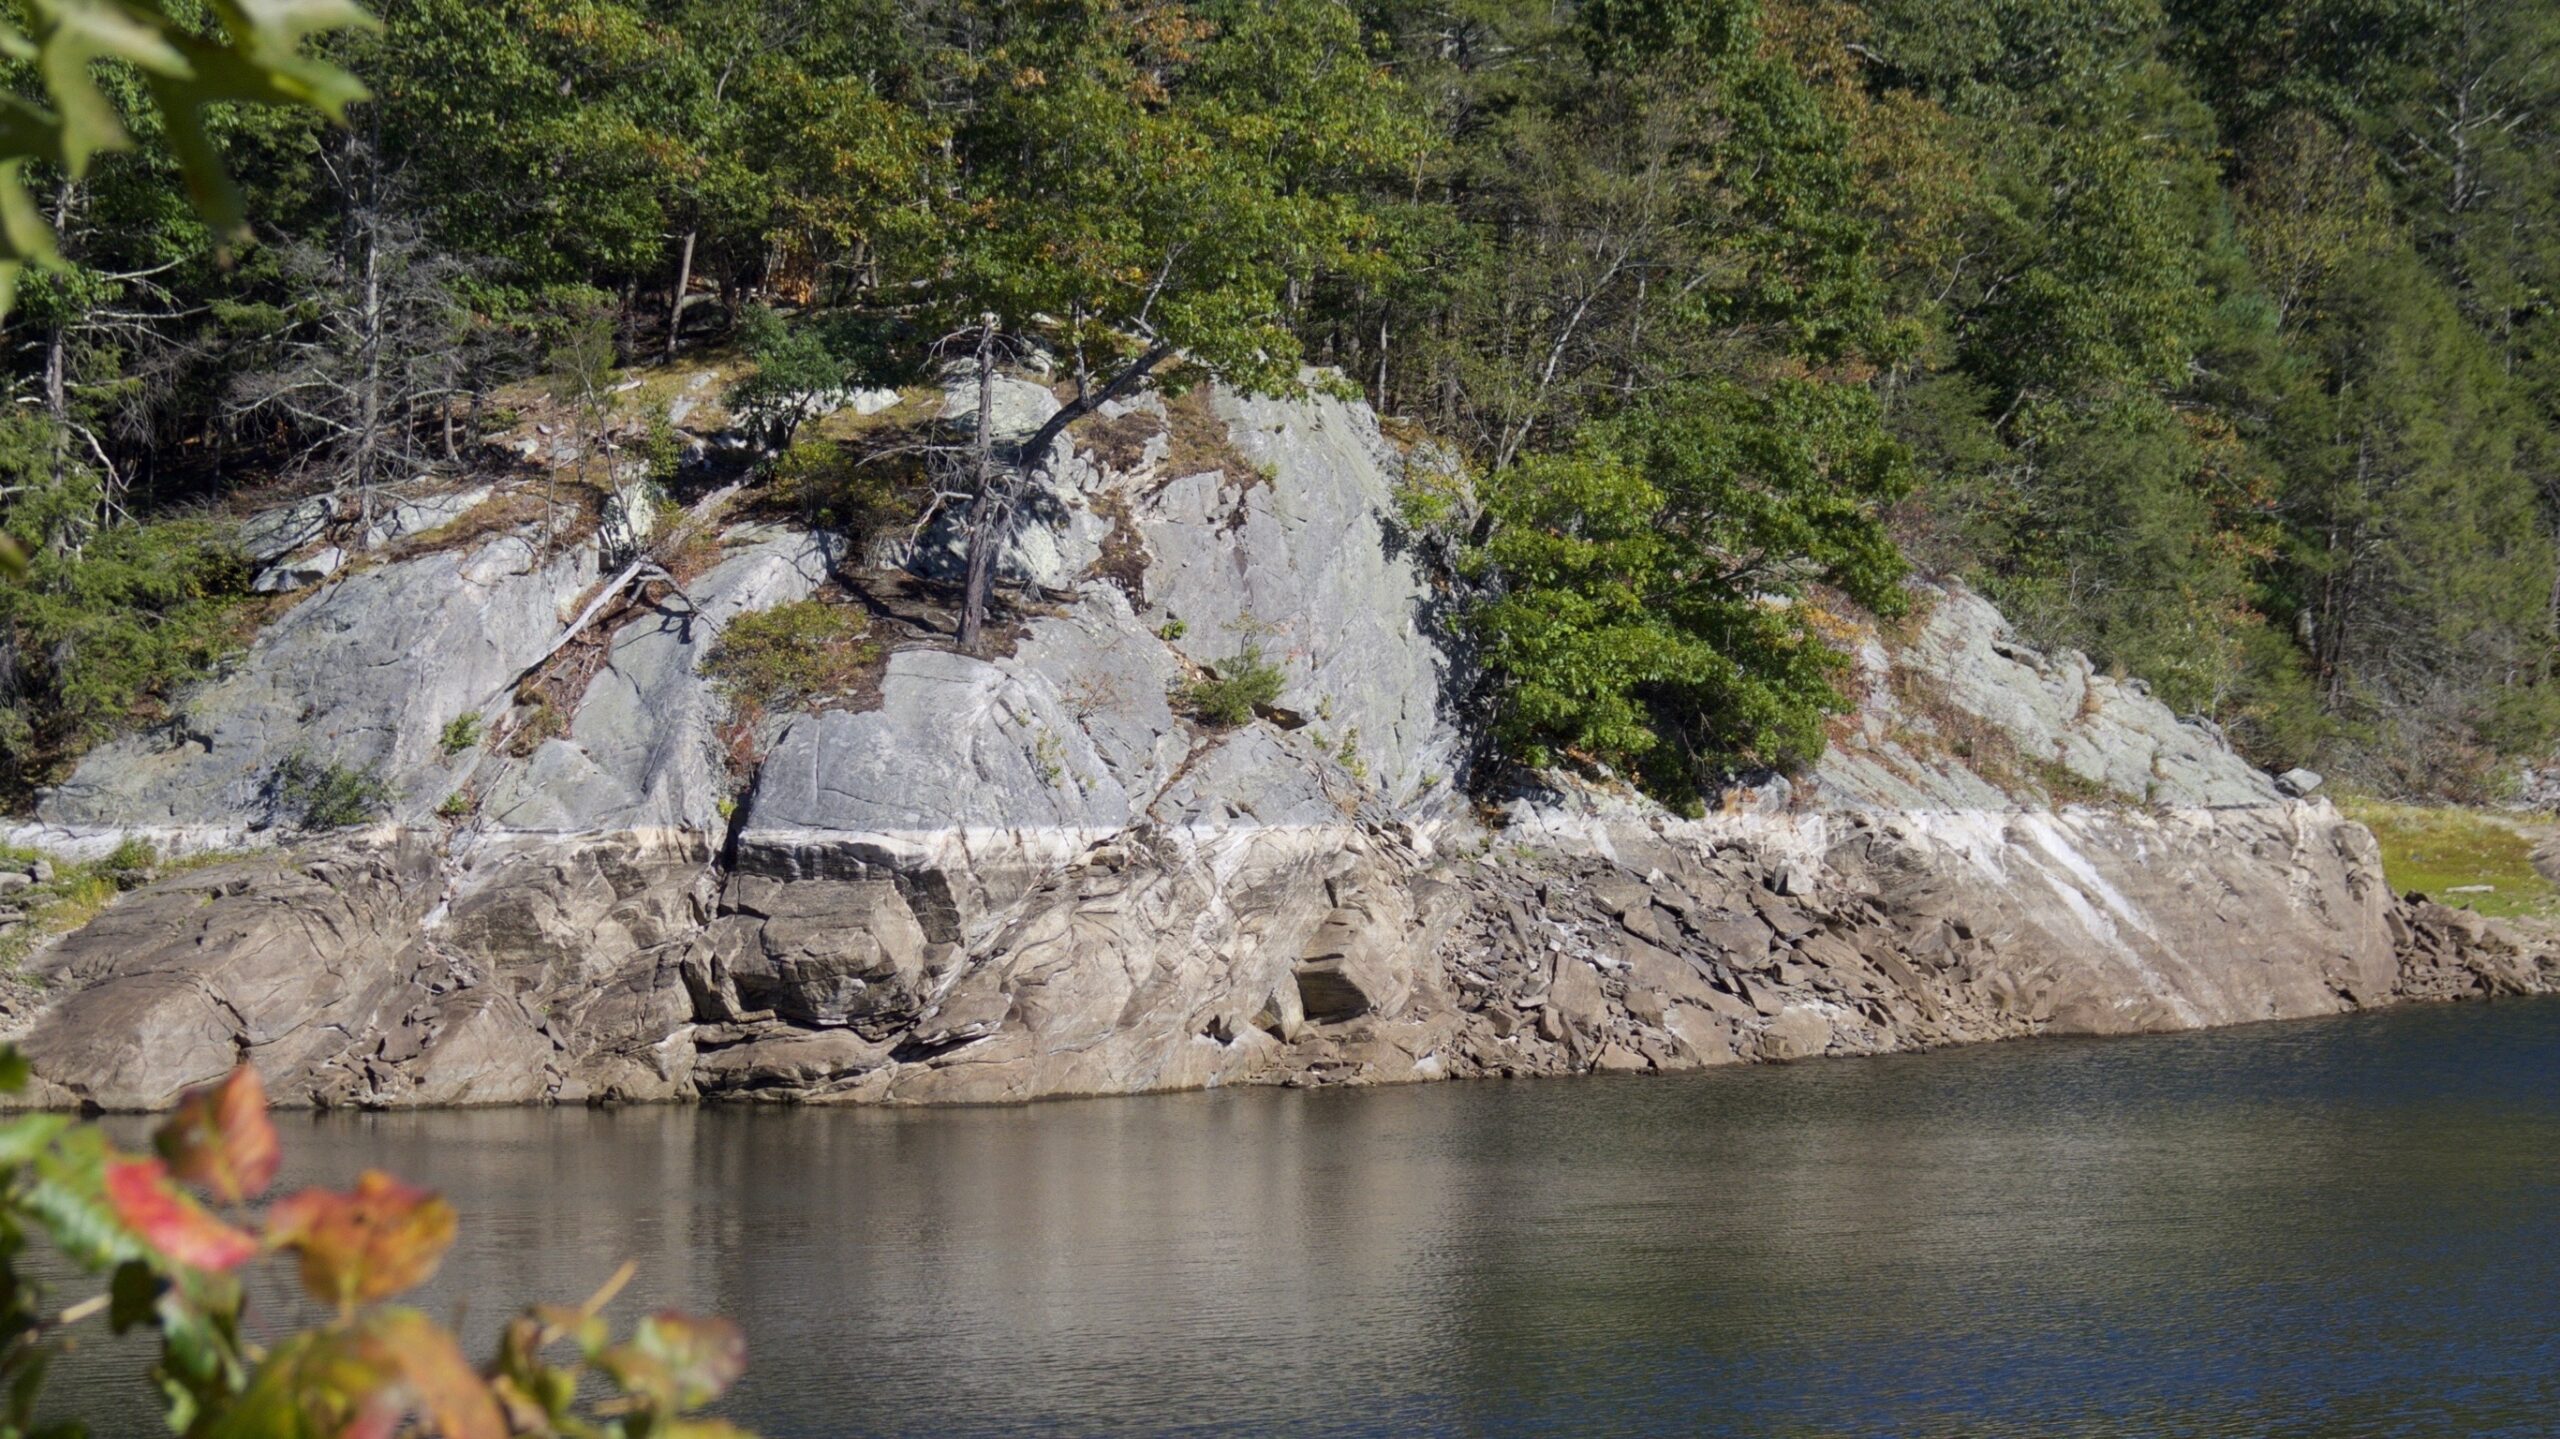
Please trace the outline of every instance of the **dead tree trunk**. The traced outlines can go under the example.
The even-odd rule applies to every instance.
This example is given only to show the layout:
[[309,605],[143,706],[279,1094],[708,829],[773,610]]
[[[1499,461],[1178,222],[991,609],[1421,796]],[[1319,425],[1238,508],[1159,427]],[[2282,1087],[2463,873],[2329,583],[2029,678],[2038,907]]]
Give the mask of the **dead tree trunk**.
[[690,229],[683,237],[672,296],[670,301],[665,356],[671,363],[677,354],[686,300],[699,231]]
[[1015,497],[1038,474],[1060,435],[1074,422],[1132,389],[1174,352],[1171,343],[1157,342],[1126,366],[1101,390],[1085,392],[1058,410],[1014,452],[1014,463],[999,472],[994,464],[992,426],[992,358],[993,316],[988,316],[979,353],[980,392],[973,459],[976,469],[976,495],[968,520],[968,558],[960,632],[961,646],[975,653],[983,629],[986,604],[991,593],[998,538],[1009,521]]
[[980,647],[993,576],[997,531],[1002,522],[993,457],[993,397],[994,357],[1000,320],[992,313],[982,315],[974,367],[978,387],[974,434],[972,438],[973,498],[966,522],[967,552],[959,642],[964,650],[975,653]]

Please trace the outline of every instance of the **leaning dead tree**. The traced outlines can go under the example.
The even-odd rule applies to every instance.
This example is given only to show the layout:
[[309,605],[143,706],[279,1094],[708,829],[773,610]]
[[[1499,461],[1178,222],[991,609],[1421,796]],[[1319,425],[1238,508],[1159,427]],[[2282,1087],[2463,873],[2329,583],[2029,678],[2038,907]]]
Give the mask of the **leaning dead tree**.
[[1175,352],[1171,343],[1155,339],[1099,389],[1084,387],[1022,442],[1000,457],[993,430],[994,384],[1003,325],[992,313],[981,316],[973,359],[977,405],[970,452],[971,502],[965,518],[966,558],[959,637],[961,647],[975,653],[980,647],[1000,547],[1024,491],[1045,472],[1059,438],[1078,420],[1136,388]]

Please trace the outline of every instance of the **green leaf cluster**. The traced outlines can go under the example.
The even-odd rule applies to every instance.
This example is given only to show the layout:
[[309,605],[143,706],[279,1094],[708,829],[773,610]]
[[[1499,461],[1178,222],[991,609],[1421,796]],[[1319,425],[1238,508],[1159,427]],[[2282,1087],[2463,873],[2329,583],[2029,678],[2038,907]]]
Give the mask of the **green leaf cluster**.
[[99,80],[106,66],[133,74],[155,112],[159,141],[175,155],[190,198],[219,234],[235,235],[246,229],[243,203],[204,113],[212,105],[261,104],[304,107],[335,117],[367,93],[349,73],[302,51],[306,38],[369,23],[353,0],[201,0],[201,9],[153,0],[24,0],[0,21],[0,56],[31,71],[40,100],[18,89],[0,98],[0,311],[25,265],[60,260],[52,225],[27,190],[27,166],[39,163],[76,179],[97,155],[132,144],[125,116]]

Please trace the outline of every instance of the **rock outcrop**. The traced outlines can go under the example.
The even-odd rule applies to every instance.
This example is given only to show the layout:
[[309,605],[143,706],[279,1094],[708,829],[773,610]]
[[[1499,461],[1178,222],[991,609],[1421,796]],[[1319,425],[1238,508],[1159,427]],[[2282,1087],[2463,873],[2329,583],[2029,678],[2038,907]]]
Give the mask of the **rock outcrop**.
[[[1955,586],[1927,590],[1915,621],[1856,640],[1863,700],[1816,771],[1690,821],[1611,788],[1565,781],[1482,812],[1461,793],[1473,739],[1455,704],[1461,662],[1435,631],[1444,596],[1389,521],[1399,455],[1359,406],[1216,396],[1208,414],[1228,443],[1215,464],[1186,462],[1156,401],[1109,408],[1025,508],[1004,571],[1029,590],[1003,654],[963,656],[924,620],[892,628],[898,584],[825,535],[748,525],[688,582],[637,591],[589,636],[554,650],[604,575],[604,547],[502,529],[462,545],[335,570],[161,729],[94,753],[17,837],[74,850],[138,833],[172,849],[273,846],[144,887],[36,958],[46,1001],[16,1020],[43,1102],[151,1109],[247,1056],[282,1103],[392,1105],[724,1098],[829,1102],[975,1102],[1242,1083],[1365,1083],[1476,1075],[1661,1070],[2049,1034],[2122,1034],[2552,986],[2550,954],[2475,917],[2391,895],[2370,835],[2323,801],[2288,793],[2132,683],[2021,645],[1989,604]],[[732,764],[743,739],[701,664],[725,623],[835,582],[874,598],[885,659],[860,699],[767,726],[751,779]],[[297,754],[379,775],[393,801],[375,830],[299,840],[276,812],[274,777]],[[1250,725],[1204,727],[1175,697],[1250,651],[1281,667],[1282,689]],[[276,560],[321,535],[289,513],[260,529]],[[1001,396],[999,422],[1036,425],[1046,393],[1022,384]],[[950,557],[932,533],[894,559],[927,574]]]

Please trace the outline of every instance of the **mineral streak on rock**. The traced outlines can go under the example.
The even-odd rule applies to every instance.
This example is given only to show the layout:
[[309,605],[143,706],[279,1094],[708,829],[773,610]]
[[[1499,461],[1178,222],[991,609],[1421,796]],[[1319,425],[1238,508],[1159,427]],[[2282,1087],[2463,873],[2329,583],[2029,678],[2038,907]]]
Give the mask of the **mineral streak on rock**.
[[[593,546],[549,551],[516,534],[358,570],[305,599],[158,731],[96,751],[14,839],[85,850],[137,833],[173,849],[277,842],[262,786],[296,752],[377,769],[397,799],[380,828],[225,862],[142,888],[37,957],[42,1006],[12,1018],[46,1103],[154,1109],[247,1056],[280,1103],[369,1106],[684,1099],[913,1103],[998,1101],[1245,1083],[1309,1085],[1694,1067],[1898,1050],[2032,1034],[2123,1034],[2555,987],[2560,966],[2540,945],[2467,913],[2391,895],[2372,838],[2296,779],[2280,787],[2132,683],[2024,646],[1989,604],[1958,587],[1927,587],[1906,631],[1858,640],[1860,709],[1814,774],[1737,790],[1723,811],[1685,821],[1625,792],[1557,779],[1486,821],[1461,793],[1474,742],[1455,710],[1464,660],[1436,638],[1445,597],[1388,521],[1397,456],[1359,405],[1213,398],[1239,462],[1177,474],[1153,441],[1122,471],[1070,448],[1009,546],[1005,572],[1063,595],[988,659],[892,637],[875,701],[789,718],[731,810],[719,695],[700,663],[730,617],[807,596],[847,559],[833,538],[765,526],[738,530],[707,574],[623,611],[583,661],[584,689],[526,741],[447,749],[439,737],[540,658],[601,574]],[[1276,722],[1204,730],[1167,699],[1188,677],[1251,646],[1284,670]]]

